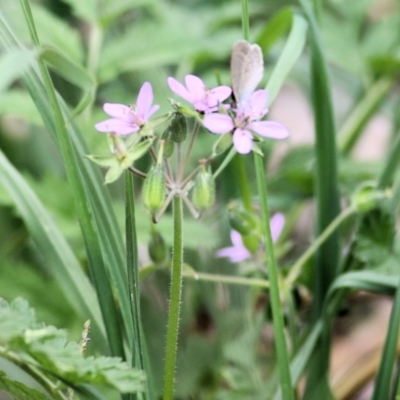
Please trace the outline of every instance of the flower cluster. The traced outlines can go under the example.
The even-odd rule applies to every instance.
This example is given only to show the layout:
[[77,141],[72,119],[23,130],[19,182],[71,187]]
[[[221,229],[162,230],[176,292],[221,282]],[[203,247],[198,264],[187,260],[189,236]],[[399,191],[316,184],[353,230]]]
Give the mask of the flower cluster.
[[[281,124],[274,121],[266,121],[261,119],[269,112],[266,106],[268,98],[268,91],[261,89],[253,91],[245,102],[240,102],[232,106],[222,103],[232,95],[232,89],[227,86],[219,86],[212,89],[207,89],[203,81],[195,75],[186,75],[185,80],[185,86],[172,77],[168,78],[168,85],[172,91],[193,105],[196,111],[204,115],[203,120],[204,127],[214,134],[220,134],[233,133],[233,145],[238,153],[245,154],[251,152],[253,145],[253,132],[261,136],[276,139],[283,139],[288,137],[288,130]],[[125,136],[140,131],[159,108],[158,104],[153,106],[153,93],[151,83],[145,82],[141,88],[135,105],[129,106],[121,104],[105,103],[103,110],[112,117],[95,125],[96,129],[101,132],[106,132]]]

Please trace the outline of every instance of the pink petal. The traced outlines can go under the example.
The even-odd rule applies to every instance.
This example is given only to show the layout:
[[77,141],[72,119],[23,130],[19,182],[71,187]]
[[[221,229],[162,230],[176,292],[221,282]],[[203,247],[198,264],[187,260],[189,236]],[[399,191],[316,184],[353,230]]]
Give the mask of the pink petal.
[[253,137],[251,133],[247,130],[240,129],[236,129],[233,135],[233,143],[235,148],[238,153],[243,154],[247,154],[252,151],[253,143]]
[[248,125],[247,128],[252,130],[262,136],[275,139],[284,139],[288,137],[289,133],[286,128],[281,124],[277,122],[273,121],[256,121]]
[[231,95],[232,91],[231,87],[225,86],[218,86],[210,91],[209,97],[210,101],[208,102],[213,101],[213,105],[217,105],[225,100]]
[[159,110],[160,106],[158,105],[153,105],[149,111],[148,112],[147,117],[146,119],[150,118],[155,112]]
[[125,135],[136,132],[140,129],[137,125],[134,125],[130,123],[128,123],[119,119],[109,119],[107,120],[106,120],[96,124],[95,127],[98,131],[107,133],[112,132],[117,133],[115,134]]
[[284,226],[285,220],[285,216],[281,213],[275,213],[270,220],[270,223],[272,238],[274,242],[277,240],[281,233]]
[[233,130],[234,126],[234,122],[230,116],[223,114],[216,113],[214,114],[206,114],[203,120],[203,124],[205,128],[216,134],[224,134]]
[[206,88],[204,82],[198,77],[194,75],[186,75],[185,80],[186,86],[189,92],[191,93],[193,101],[194,102],[200,101],[205,99],[206,97]]
[[192,103],[193,97],[183,85],[175,79],[171,77],[169,77],[167,81],[170,89],[179,96],[191,103]]
[[267,104],[268,98],[268,91],[263,89],[259,89],[254,92],[251,96],[249,102],[254,112],[260,112],[261,110],[265,110]]
[[142,86],[140,90],[137,98],[136,107],[136,111],[138,115],[144,119],[144,121],[147,121],[148,117],[148,112],[149,112],[153,102],[153,93],[151,84],[149,82],[145,82]]
[[125,106],[127,105],[112,103],[105,103],[103,107],[103,110],[109,115],[115,118],[120,119],[127,122],[132,122],[133,118],[132,117],[132,111],[131,107]]

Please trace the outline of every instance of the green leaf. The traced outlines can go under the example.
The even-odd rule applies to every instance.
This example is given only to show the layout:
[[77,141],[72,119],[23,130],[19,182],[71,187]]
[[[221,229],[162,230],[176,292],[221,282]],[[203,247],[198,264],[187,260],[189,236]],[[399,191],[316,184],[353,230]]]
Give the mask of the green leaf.
[[22,49],[13,49],[12,51],[2,54],[0,58],[0,93],[6,89],[7,89],[9,85],[27,71],[28,68],[32,65],[34,58],[35,52],[30,50]]
[[300,56],[303,50],[305,44],[308,24],[304,18],[293,13],[292,20],[292,26],[289,37],[281,54],[269,79],[266,88],[269,94],[269,104],[272,103],[279,91],[287,76]]
[[40,201],[15,168],[9,162],[0,150],[0,182],[13,200],[29,231],[49,265],[49,268],[60,284],[61,289],[76,312],[84,318],[90,317],[93,321],[95,328],[104,336],[104,328],[95,293],[87,277],[83,272],[81,267],[70,247],[59,231],[52,218],[47,212]]
[[59,330],[52,326],[45,326],[37,322],[34,311],[25,300],[19,298],[8,304],[5,300],[0,298],[0,343],[7,348],[7,352],[0,349],[0,354],[4,352],[4,358],[11,352],[15,353],[14,357],[19,359],[24,363],[32,365],[40,369],[51,377],[52,375],[72,385],[91,384],[99,384],[114,388],[123,393],[142,391],[145,377],[142,372],[129,368],[128,364],[115,357],[83,357],[79,343],[73,342],[67,342],[65,331]]
[[264,54],[267,54],[270,49],[277,40],[282,37],[289,28],[293,20],[293,11],[289,8],[284,8],[280,10],[271,18],[257,37],[255,43],[259,44],[262,49]]
[[[3,371],[0,371],[0,391],[5,391],[8,394],[14,396],[13,398],[20,400],[48,400],[47,396],[35,389],[29,387],[18,381],[13,380],[8,377]],[[0,393],[1,398],[1,392]]]
[[103,167],[113,167],[117,165],[118,165],[118,161],[114,155],[108,156],[107,156],[87,155],[86,157],[95,163]]

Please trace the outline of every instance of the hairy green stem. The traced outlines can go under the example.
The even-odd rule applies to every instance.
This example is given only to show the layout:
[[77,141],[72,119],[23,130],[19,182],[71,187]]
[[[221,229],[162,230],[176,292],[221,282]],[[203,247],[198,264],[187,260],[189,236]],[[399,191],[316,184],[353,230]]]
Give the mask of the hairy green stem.
[[164,382],[164,389],[163,400],[173,400],[174,388],[175,367],[176,363],[179,325],[179,321],[182,286],[183,243],[183,215],[182,200],[179,196],[175,196],[173,202],[174,228],[174,236],[172,261],[171,282],[169,308],[166,351]]
[[262,156],[254,153],[254,160],[257,179],[257,184],[260,201],[262,224],[265,241],[269,281],[270,285],[270,293],[273,321],[275,339],[275,343],[277,355],[279,372],[279,376],[283,400],[294,400],[294,389],[293,391],[290,369],[290,363],[285,335],[282,306],[280,301],[279,280],[279,274],[274,253],[274,246],[271,233],[267,195],[267,191],[266,178],[264,170],[264,165]]
[[290,288],[295,282],[300,274],[301,270],[304,265],[311,257],[320,247],[336,230],[347,218],[356,213],[357,210],[352,205],[346,209],[342,211],[318,237],[312,244],[297,261],[291,268],[291,269],[285,280],[286,286]]

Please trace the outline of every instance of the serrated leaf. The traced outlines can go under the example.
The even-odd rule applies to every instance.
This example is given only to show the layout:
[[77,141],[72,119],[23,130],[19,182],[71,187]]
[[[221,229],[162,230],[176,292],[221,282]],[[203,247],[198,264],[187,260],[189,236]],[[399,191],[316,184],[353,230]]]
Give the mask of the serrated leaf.
[[[4,391],[8,394],[13,396],[13,398],[20,400],[48,400],[47,396],[35,389],[29,387],[25,385],[21,382],[10,379],[3,371],[0,371],[0,390]],[[2,397],[0,391],[0,399]]]
[[0,344],[7,349],[7,353],[14,352],[18,358],[27,364],[33,364],[37,368],[42,369],[44,373],[52,375],[73,385],[90,384],[101,384],[114,388],[123,393],[142,391],[145,378],[144,373],[130,368],[127,363],[116,357],[90,357],[84,358],[81,352],[79,344],[75,342],[67,342],[65,331],[56,328],[52,326],[46,326],[37,322],[34,312],[25,300],[19,298],[10,303],[0,298]]

